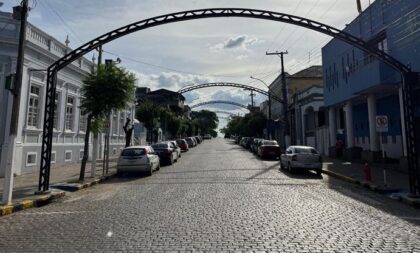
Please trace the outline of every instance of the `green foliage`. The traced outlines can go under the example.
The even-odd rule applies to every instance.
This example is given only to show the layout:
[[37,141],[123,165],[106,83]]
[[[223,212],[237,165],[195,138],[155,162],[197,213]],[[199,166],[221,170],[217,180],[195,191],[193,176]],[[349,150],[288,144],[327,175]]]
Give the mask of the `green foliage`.
[[154,102],[148,101],[147,100],[143,102],[137,107],[136,114],[137,119],[144,124],[144,125],[148,130],[152,130],[155,126],[156,118],[157,120],[160,116],[161,111],[160,107],[153,103]]
[[258,137],[262,136],[266,123],[266,118],[263,113],[259,112],[249,113],[244,116],[245,117],[235,116],[230,120],[225,128],[221,129],[221,132],[225,134],[243,136]]
[[86,114],[91,114],[95,117],[105,115],[113,110],[121,110],[126,108],[128,103],[134,100],[135,84],[136,79],[133,73],[131,73],[122,68],[118,67],[115,64],[108,67],[101,65],[99,67],[96,71],[88,75],[83,81],[83,85],[81,89],[83,96],[81,99],[81,110]]
[[214,112],[206,110],[203,110],[199,111],[192,111],[191,116],[196,127],[196,131],[195,135],[199,133],[203,135],[207,134],[211,134],[216,129],[218,125],[218,118],[216,114]]

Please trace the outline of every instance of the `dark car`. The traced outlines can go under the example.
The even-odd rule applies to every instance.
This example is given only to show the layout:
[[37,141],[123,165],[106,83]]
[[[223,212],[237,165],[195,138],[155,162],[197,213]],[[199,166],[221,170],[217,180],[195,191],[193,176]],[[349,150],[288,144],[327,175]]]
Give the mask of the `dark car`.
[[251,144],[252,144],[254,140],[255,139],[251,137],[247,139],[247,142],[246,142],[244,147],[247,149],[251,149]]
[[153,144],[152,146],[155,151],[158,155],[160,159],[161,162],[165,162],[171,165],[178,159],[178,155],[176,151],[175,153],[175,146],[170,142],[160,142],[162,143]]
[[253,141],[252,145],[251,143],[251,150],[253,153],[257,153],[258,152],[258,148],[261,144],[262,139],[256,138]]
[[275,158],[280,157],[281,153],[281,151],[280,147],[277,142],[278,141],[272,140],[263,140],[258,148],[258,156],[262,158],[270,157],[274,157]]
[[176,141],[178,145],[181,149],[182,152],[187,152],[189,150],[189,146],[186,140],[184,139],[177,139]]
[[202,142],[200,138],[198,137],[200,136],[194,136],[193,139],[194,137],[197,143],[201,143]]
[[192,137],[189,137],[185,138],[185,139],[190,148],[194,147],[196,146],[196,142],[195,141]]

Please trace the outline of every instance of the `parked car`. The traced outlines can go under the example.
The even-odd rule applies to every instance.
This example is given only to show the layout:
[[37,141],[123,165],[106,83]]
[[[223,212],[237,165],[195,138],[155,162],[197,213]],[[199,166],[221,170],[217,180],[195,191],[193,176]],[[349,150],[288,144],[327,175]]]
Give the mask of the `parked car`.
[[258,148],[258,156],[262,158],[270,157],[274,157],[275,158],[280,157],[281,153],[281,151],[280,147],[277,142],[278,141],[272,140],[263,140]]
[[254,139],[251,145],[251,150],[253,153],[257,153],[258,152],[258,148],[262,139],[258,138],[254,138]]
[[244,147],[247,149],[251,149],[251,144],[253,143],[254,139],[253,137],[249,137],[246,142]]
[[161,161],[161,162],[165,162],[171,165],[175,162],[176,162],[178,158],[177,153],[178,152],[174,151],[175,147],[171,142],[160,142],[162,143],[153,144],[152,146],[156,153],[158,154]]
[[117,174],[121,174],[125,172],[145,172],[148,176],[152,175],[153,171],[160,169],[160,159],[151,146],[132,146],[124,149],[122,151],[117,162]]
[[177,152],[178,158],[180,158],[182,154],[180,153],[182,153],[181,149],[175,140],[171,141],[170,142],[174,145],[175,149],[174,147],[174,152]]
[[200,140],[199,136],[195,136],[192,138],[196,138],[195,139],[198,144],[201,143],[201,138]]
[[177,139],[176,141],[178,145],[181,149],[182,152],[187,152],[189,150],[189,146],[186,140],[184,139]]
[[319,175],[321,174],[322,170],[322,158],[320,154],[312,147],[308,146],[291,146],[286,149],[285,154],[282,154],[280,158],[280,169],[285,169],[286,168],[289,172],[293,173],[296,169],[313,170]]
[[212,138],[211,135],[207,134],[205,135],[204,135],[203,139],[211,139]]
[[188,147],[195,147],[197,145],[195,140],[193,140],[195,139],[191,137],[188,137],[184,139],[186,140],[188,145],[190,146]]

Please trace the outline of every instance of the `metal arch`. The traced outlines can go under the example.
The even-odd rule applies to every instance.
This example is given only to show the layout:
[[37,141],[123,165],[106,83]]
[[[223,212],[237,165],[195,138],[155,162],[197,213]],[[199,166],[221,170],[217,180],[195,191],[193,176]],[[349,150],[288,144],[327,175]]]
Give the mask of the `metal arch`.
[[190,106],[191,109],[199,107],[204,105],[213,104],[228,104],[244,108],[249,110],[249,109],[246,105],[242,105],[242,104],[230,101],[218,100],[210,100],[212,101],[208,101],[195,104]]
[[[383,62],[393,67],[401,73],[405,120],[406,118],[407,144],[409,166],[409,170],[416,174],[416,186],[417,193],[420,193],[420,169],[416,159],[416,147],[408,138],[415,135],[414,130],[414,112],[411,106],[413,103],[411,96],[411,91],[414,81],[419,79],[413,76],[410,68],[384,52],[370,45],[366,42],[350,34],[325,24],[308,19],[292,15],[282,13],[263,10],[236,8],[215,8],[213,9],[202,9],[185,11],[158,16],[133,23],[119,28],[98,37],[71,51],[48,67],[46,86],[46,95],[44,113],[44,119],[40,168],[39,190],[47,191],[49,187],[49,179],[52,143],[53,127],[54,104],[56,88],[57,72],[75,60],[98,47],[116,39],[134,32],[160,25],[189,20],[206,18],[223,17],[243,17],[269,20],[297,25],[303,27],[334,37],[362,50],[374,56]],[[410,185],[410,190],[414,189]]]
[[211,87],[233,87],[245,89],[250,90],[257,92],[266,96],[270,96],[273,99],[281,103],[282,103],[283,100],[270,92],[251,86],[242,84],[226,82],[212,82],[214,83],[210,83],[195,85],[186,87],[179,90],[178,93],[184,93],[197,89],[199,89]]
[[217,114],[217,113],[222,114],[226,114],[231,116],[235,116],[239,115],[231,112],[220,110],[211,110],[211,112],[213,112]]

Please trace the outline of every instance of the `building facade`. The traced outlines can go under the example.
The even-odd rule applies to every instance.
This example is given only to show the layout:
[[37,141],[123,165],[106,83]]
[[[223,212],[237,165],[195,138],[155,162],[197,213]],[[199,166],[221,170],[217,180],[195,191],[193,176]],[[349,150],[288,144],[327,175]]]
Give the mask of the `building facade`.
[[[341,138],[347,148],[346,153],[348,157],[376,160],[381,156],[381,147],[383,147],[387,157],[397,159],[406,156],[404,121],[400,75],[395,70],[366,53],[343,42],[336,39],[333,39],[322,48],[325,105],[328,109],[328,120],[330,136],[330,146],[334,146],[336,138]],[[410,66],[414,72],[420,72],[420,6],[418,0],[376,0],[343,30],[386,52],[401,62]],[[378,115],[388,116],[388,132],[380,134],[376,132],[376,126],[375,122]],[[420,93],[417,86],[413,94],[413,101],[420,101]],[[420,125],[420,111],[417,103],[416,118],[416,126]],[[416,130],[419,137],[419,126]],[[362,152],[355,152],[361,148]]]
[[[14,173],[18,175],[22,173],[34,171],[39,169],[41,157],[41,141],[44,113],[46,86],[46,70],[48,66],[71,50],[67,45],[60,42],[31,24],[27,25],[23,73],[17,137],[16,142],[12,144],[8,143],[13,96],[10,91],[4,88],[5,79],[10,73],[15,73],[20,22],[13,19],[11,13],[0,12],[0,27],[5,27],[0,32],[0,121],[4,123],[0,125],[0,176],[4,176],[4,170],[7,163],[12,164]],[[79,162],[82,158],[85,132],[87,125],[87,117],[81,113],[79,108],[80,104],[82,79],[95,68],[95,63],[84,58],[80,58],[58,72],[57,91],[55,106],[52,160],[52,167],[74,162]],[[111,117],[110,155],[116,154],[124,144],[124,132],[122,127],[127,117],[133,120],[134,106],[123,112],[114,112]],[[14,153],[12,161],[8,157],[8,149],[14,144]]]

